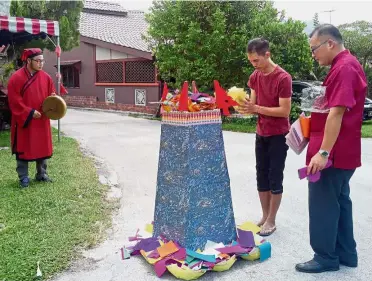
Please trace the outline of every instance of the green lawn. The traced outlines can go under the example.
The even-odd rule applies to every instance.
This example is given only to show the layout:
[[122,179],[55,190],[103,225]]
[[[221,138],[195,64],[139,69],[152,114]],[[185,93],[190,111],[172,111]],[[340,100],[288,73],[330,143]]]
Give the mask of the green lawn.
[[[55,273],[66,268],[71,260],[77,257],[80,248],[89,248],[104,238],[104,229],[109,226],[112,205],[105,200],[107,188],[99,183],[97,174],[93,163],[90,159],[83,156],[76,141],[70,138],[62,137],[60,144],[56,140],[56,131],[54,131],[54,154],[48,165],[49,176],[55,180],[49,184],[32,182],[29,188],[25,190],[19,190],[17,175],[15,169],[15,157],[11,155],[10,150],[0,150],[0,258],[0,281],[24,281],[33,280],[36,275],[37,264],[39,260],[44,281]],[[0,132],[0,147],[9,146],[9,133]],[[33,178],[35,173],[35,166],[33,162],[29,168],[30,177]]]
[[[229,131],[247,133],[255,133],[256,131],[256,119],[254,118],[247,118],[227,117],[223,117],[223,119],[222,130]],[[372,120],[371,120],[364,122],[362,128],[362,137],[365,138],[372,138]],[[161,118],[146,118],[149,119],[154,120],[161,121]],[[134,117],[136,116],[131,116]]]
[[[234,123],[223,123],[222,128],[227,131],[241,132],[246,133],[255,133],[257,127],[253,124],[248,122],[249,123],[244,124]],[[372,138],[372,120],[363,123],[362,130],[362,137],[365,138]]]
[[367,121],[363,123],[362,132],[362,137],[367,138],[372,138],[372,120],[368,120],[370,121]]

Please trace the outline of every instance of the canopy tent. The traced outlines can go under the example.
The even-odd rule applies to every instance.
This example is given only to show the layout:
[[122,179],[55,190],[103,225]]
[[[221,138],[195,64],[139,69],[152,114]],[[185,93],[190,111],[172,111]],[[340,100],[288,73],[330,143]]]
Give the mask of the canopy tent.
[[[0,46],[7,45],[21,44],[32,40],[41,38],[44,39],[48,38],[53,43],[56,48],[57,62],[57,94],[60,95],[61,91],[60,59],[61,49],[60,50],[59,24],[57,21],[34,19],[24,18],[20,17],[16,17],[0,16]],[[58,120],[58,140],[60,140],[60,120]],[[51,37],[56,37],[56,43],[50,38]]]

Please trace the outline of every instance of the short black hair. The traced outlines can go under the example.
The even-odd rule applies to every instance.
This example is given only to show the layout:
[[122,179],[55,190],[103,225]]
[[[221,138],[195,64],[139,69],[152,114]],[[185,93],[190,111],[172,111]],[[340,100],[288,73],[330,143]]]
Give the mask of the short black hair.
[[256,38],[249,41],[247,47],[247,53],[257,53],[257,54],[262,56],[264,55],[270,50],[269,45],[269,41],[262,38]]
[[337,42],[341,44],[342,42],[343,44],[343,39],[341,34],[338,28],[331,24],[324,24],[317,26],[311,33],[309,37],[313,37],[314,35],[318,36],[322,36],[327,35],[331,37]]

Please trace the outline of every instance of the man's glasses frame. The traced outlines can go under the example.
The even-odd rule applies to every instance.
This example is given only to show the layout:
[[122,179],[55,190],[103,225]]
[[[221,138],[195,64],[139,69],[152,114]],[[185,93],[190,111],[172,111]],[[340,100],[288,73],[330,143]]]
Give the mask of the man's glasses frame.
[[39,64],[44,64],[45,62],[45,60],[43,59],[36,59],[38,60],[32,59],[32,61],[34,61],[38,63]]
[[311,48],[311,52],[314,54],[316,50],[329,41],[328,38],[327,40],[316,46]]

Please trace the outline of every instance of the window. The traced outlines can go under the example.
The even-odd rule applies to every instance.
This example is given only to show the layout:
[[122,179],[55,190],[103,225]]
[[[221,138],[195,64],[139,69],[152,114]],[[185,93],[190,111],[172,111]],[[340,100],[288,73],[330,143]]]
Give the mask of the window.
[[97,62],[96,65],[96,82],[99,83],[122,83],[124,82],[123,78],[123,62],[121,61],[117,61],[113,62]]
[[123,59],[125,60],[105,61],[102,62],[98,61],[96,63],[96,82],[99,83],[155,83],[156,79],[155,68],[153,61],[145,60],[127,60]]
[[75,67],[72,65],[67,65],[65,66],[61,66],[62,82],[65,87],[70,88],[76,88],[80,87],[79,78],[79,70]]
[[155,67],[153,61],[127,61],[125,64],[125,82],[128,83],[154,83],[155,81]]

